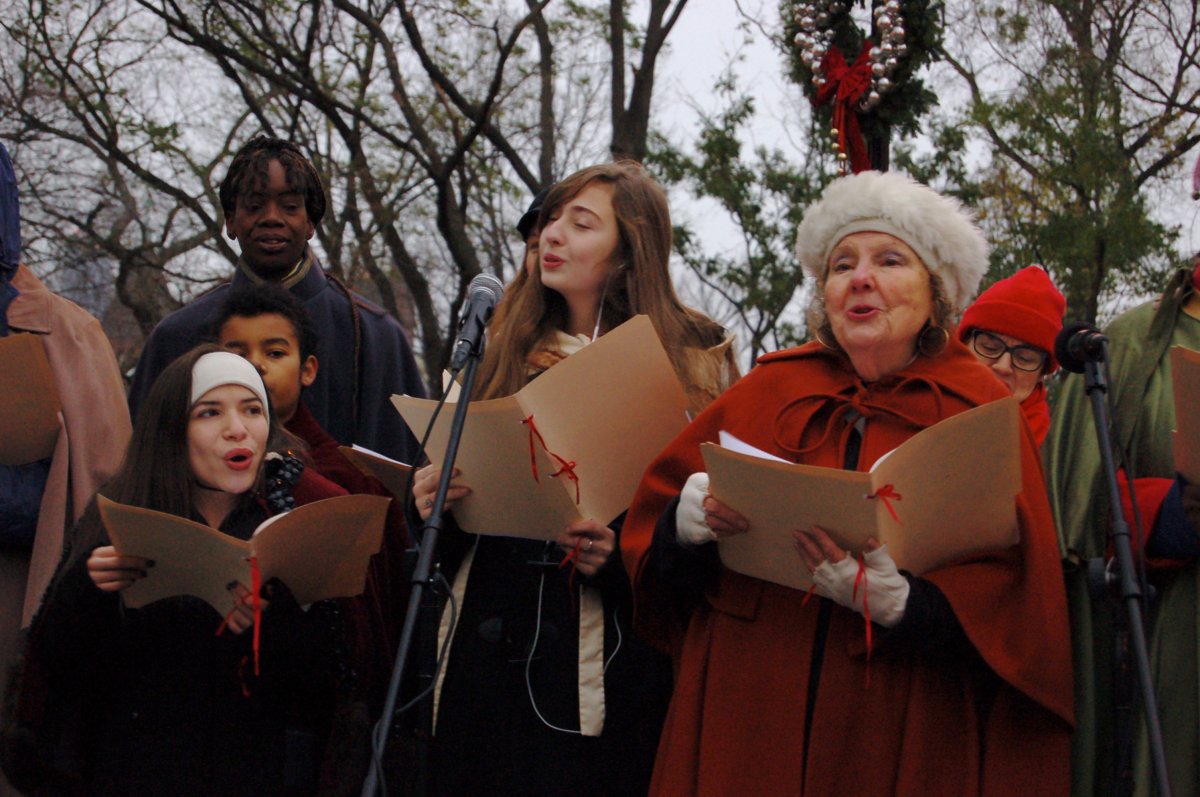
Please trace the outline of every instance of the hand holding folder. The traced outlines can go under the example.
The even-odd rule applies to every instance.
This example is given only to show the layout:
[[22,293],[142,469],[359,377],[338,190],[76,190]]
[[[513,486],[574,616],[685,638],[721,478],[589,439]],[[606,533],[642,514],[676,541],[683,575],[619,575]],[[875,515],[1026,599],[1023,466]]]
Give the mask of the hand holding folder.
[[252,584],[250,557],[256,558],[262,582],[278,577],[291,591],[300,605],[326,599],[358,595],[364,591],[369,558],[380,548],[388,498],[368,495],[349,495],[321,500],[263,522],[249,541],[243,541],[199,523],[162,512],[121,504],[97,495],[100,514],[117,553],[155,560],[154,568],[120,593],[126,605],[135,609],[166,597],[185,594],[202,598],[223,615],[230,607],[229,583]]
[[798,589],[809,589],[812,580],[793,547],[792,530],[820,525],[845,549],[860,553],[870,537],[886,545],[898,566],[918,574],[965,555],[1011,546],[1018,541],[1015,497],[1021,491],[1018,403],[1007,398],[957,414],[918,433],[864,472],[771,461],[709,443],[701,446],[713,496],[748,519],[750,531],[718,541],[722,561],[731,570]]
[[[455,504],[454,515],[461,528],[474,533],[553,540],[570,522],[589,517],[606,524],[628,507],[647,464],[686,426],[687,399],[648,317],[638,315],[538,376],[513,396],[470,404],[456,464],[472,493]],[[418,439],[423,435],[437,402],[395,395],[392,400]],[[447,403],[430,436],[428,452],[435,465],[441,466],[453,412]]]

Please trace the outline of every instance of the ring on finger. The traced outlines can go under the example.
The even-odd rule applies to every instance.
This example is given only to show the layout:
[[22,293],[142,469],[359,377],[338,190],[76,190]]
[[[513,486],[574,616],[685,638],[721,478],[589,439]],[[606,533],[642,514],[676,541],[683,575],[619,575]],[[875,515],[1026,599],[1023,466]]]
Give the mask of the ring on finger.
[[593,538],[589,537],[587,539],[587,544],[585,548],[584,547],[585,552],[590,552],[594,546],[594,542]]

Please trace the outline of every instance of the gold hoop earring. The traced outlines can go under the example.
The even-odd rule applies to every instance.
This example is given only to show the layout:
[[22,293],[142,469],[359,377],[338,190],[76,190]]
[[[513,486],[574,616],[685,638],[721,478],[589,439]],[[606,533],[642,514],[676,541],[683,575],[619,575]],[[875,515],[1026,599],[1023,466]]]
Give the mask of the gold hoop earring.
[[940,355],[947,347],[949,340],[949,332],[942,326],[928,322],[917,337],[917,352],[931,358]]
[[831,329],[830,331],[826,325],[823,325],[816,330],[815,337],[820,344],[827,349],[833,351],[841,351],[840,347],[836,342],[836,338],[834,338],[834,343],[831,343],[824,338],[828,330],[829,334],[833,334]]

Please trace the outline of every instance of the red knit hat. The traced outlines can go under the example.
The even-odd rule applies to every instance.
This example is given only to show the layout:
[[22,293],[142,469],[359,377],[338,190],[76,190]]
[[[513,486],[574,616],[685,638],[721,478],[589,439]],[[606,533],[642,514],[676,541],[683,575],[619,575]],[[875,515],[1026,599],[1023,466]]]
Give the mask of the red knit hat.
[[972,329],[981,329],[996,332],[1019,339],[1049,353],[1049,370],[1053,371],[1059,366],[1054,357],[1055,338],[1061,330],[1065,304],[1064,297],[1055,287],[1046,271],[1040,265],[1029,265],[1008,278],[1000,280],[984,291],[964,313],[958,329],[958,338],[964,342]]

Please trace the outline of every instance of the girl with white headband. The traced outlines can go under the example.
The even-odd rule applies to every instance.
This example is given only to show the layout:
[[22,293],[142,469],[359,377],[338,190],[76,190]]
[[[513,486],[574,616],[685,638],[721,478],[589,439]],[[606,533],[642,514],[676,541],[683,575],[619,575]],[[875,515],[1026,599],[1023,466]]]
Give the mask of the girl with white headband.
[[[93,502],[69,537],[66,553],[31,628],[19,712],[37,712],[29,737],[15,737],[29,749],[5,758],[11,778],[15,758],[26,788],[56,784],[66,793],[155,795],[306,794],[315,792],[320,749],[327,736],[345,644],[336,610],[327,601],[302,612],[284,585],[268,581],[259,602],[261,629],[249,634],[256,620],[246,584],[233,583],[226,629],[217,634],[222,618],[209,604],[190,596],[171,597],[134,610],[123,606],[119,594],[156,565],[150,560],[116,553]],[[290,491],[304,466],[290,456],[264,468],[270,453],[286,449],[287,442],[271,413],[268,394],[256,369],[241,357],[208,344],[194,349],[162,372],[143,406],[121,471],[99,492],[112,500],[190,518],[244,540],[270,515],[290,507]],[[247,665],[255,636],[259,634],[260,670]],[[330,485],[324,497],[340,494]]]

